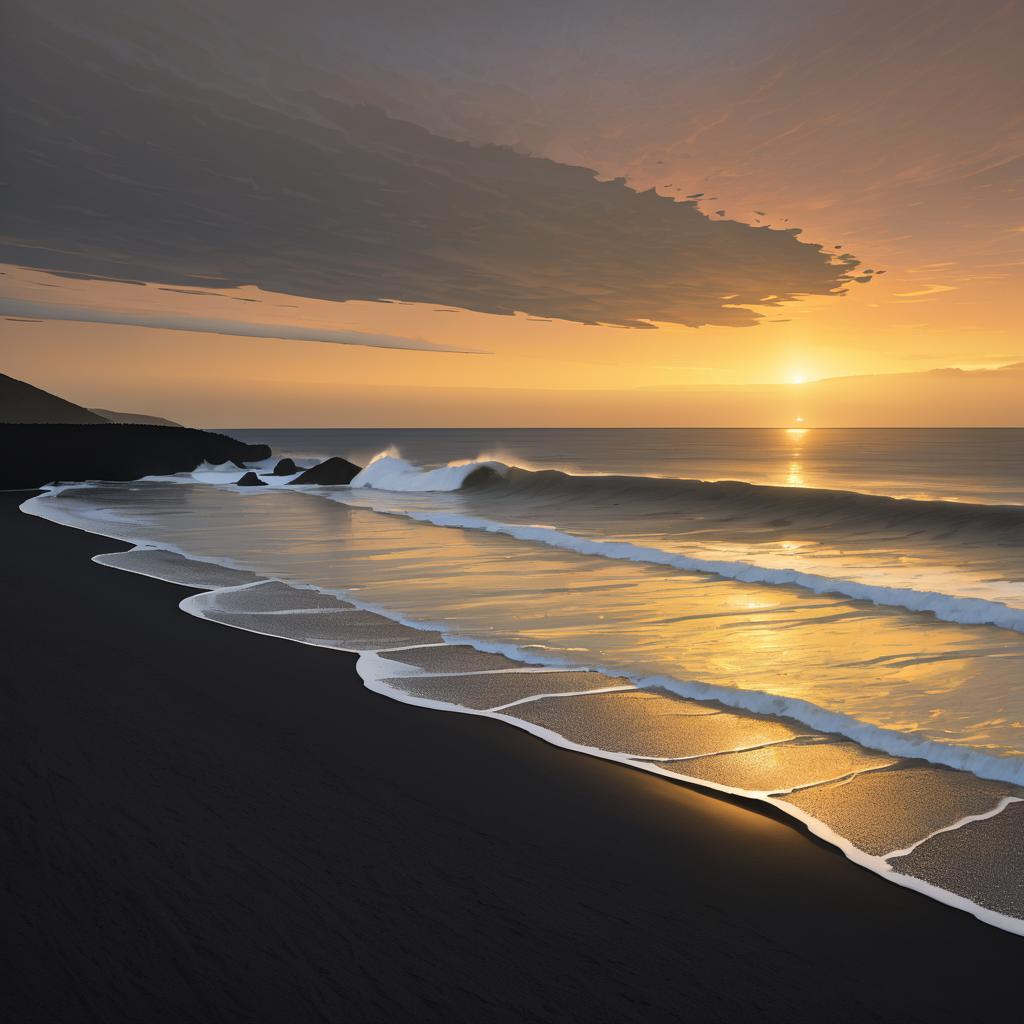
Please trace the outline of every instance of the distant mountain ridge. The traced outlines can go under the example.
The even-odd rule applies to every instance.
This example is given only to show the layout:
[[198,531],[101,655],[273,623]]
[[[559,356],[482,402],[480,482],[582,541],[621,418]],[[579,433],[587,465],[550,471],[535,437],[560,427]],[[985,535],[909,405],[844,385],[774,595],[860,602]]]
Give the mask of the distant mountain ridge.
[[165,418],[138,413],[122,412],[96,408],[90,409],[66,400],[28,383],[0,373],[0,423],[96,424],[101,423],[112,423],[178,427],[183,425]]
[[17,423],[94,424],[109,422],[105,417],[29,384],[4,374],[0,374],[0,422]]
[[107,421],[115,423],[182,427],[182,424],[162,417],[137,413],[121,412],[98,408],[90,408],[89,411],[100,416]]

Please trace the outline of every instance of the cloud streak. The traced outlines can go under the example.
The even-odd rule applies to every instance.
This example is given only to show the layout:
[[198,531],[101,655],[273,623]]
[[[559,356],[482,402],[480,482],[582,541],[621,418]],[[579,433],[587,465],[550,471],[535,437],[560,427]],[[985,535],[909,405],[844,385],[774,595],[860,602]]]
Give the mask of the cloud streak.
[[[633,191],[621,180],[599,181],[592,170],[523,155],[508,148],[453,141],[369,107],[344,103],[323,95],[313,70],[298,62],[274,69],[274,96],[222,69],[224,53],[245,44],[243,26],[228,47],[214,33],[151,31],[160,7],[112,1],[105,22],[89,21],[91,5],[41,5],[13,0],[7,21],[5,238],[0,241],[0,260],[36,269],[148,281],[181,288],[226,288],[255,284],[263,290],[330,300],[395,300],[441,304],[472,310],[641,327],[657,322],[745,326],[761,318],[750,306],[775,306],[799,296],[832,294],[848,286],[857,260],[800,241],[796,229],[778,230],[707,218],[694,203]],[[288,60],[282,51],[262,53],[267,62]]]
[[140,311],[116,311],[85,306],[56,304],[17,298],[0,297],[0,315],[13,319],[41,322],[49,320],[69,321],[206,333],[244,337],[304,341],[402,350],[472,354],[489,354],[484,352],[440,345],[425,340],[384,334],[346,330],[339,331],[291,324],[248,322],[184,313]]

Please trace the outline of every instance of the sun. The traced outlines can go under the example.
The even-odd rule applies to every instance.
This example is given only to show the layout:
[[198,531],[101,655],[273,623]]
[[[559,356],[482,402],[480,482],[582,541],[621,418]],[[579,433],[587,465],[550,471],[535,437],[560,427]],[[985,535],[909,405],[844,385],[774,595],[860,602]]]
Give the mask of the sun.
[[800,385],[806,382],[806,378],[803,374],[795,374],[790,377],[790,383],[794,385]]

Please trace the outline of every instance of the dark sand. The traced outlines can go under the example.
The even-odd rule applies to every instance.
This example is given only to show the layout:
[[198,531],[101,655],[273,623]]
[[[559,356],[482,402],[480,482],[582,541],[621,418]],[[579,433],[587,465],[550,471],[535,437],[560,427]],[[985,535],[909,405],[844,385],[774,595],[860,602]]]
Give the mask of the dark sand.
[[120,545],[18,513],[24,494],[2,494],[4,671],[0,712],[4,947],[0,1010],[12,1022],[493,1021],[939,1021],[1005,1018],[1019,1005],[1022,940],[875,877],[774,815],[554,747],[499,723],[405,706],[364,690],[354,675],[354,657],[207,624],[176,610],[185,589],[90,563],[89,556]]

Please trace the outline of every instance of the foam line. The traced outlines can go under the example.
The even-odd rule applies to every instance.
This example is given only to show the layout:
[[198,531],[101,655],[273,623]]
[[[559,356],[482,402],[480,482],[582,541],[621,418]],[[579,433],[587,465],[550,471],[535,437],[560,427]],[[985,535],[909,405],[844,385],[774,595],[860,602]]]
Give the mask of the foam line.
[[[580,670],[565,668],[551,668],[540,665],[523,665],[518,667],[507,668],[478,669],[467,671],[444,670],[438,671],[429,671],[420,669],[415,674],[424,678],[435,678],[485,676],[507,674],[521,675],[526,674],[543,674],[547,675],[559,672],[572,673]],[[453,639],[453,641],[429,646],[449,647],[460,643]],[[633,685],[620,688],[631,691],[636,689]],[[401,673],[395,673],[396,678]],[[400,650],[390,648],[388,650]]]
[[613,686],[598,689],[567,692],[545,693],[537,694],[518,699],[503,705],[499,705],[486,710],[494,712],[501,712],[525,704],[548,698],[579,697],[601,694],[629,692],[635,692],[636,688],[632,686]]
[[[730,748],[712,752],[665,758],[635,758],[639,761],[656,761],[660,763],[681,763],[689,761],[738,753],[746,753],[771,747],[789,745],[804,739],[814,738],[814,734],[799,734],[790,738],[767,741],[749,746]],[[780,789],[765,792],[777,793],[782,792]],[[821,783],[813,783],[809,785],[817,785]],[[786,790],[787,794],[793,790]]]
[[779,789],[768,791],[768,795],[780,798],[792,795],[818,786],[848,782],[859,776],[887,770],[899,764],[898,759],[889,762],[859,769],[843,772],[833,777],[823,779],[808,783],[802,783],[786,789]]
[[1024,798],[1011,796],[1005,796],[995,806],[987,811],[966,816],[953,823],[935,830],[923,838],[903,849],[892,851],[882,856],[886,861],[908,855],[922,845],[936,836],[946,832],[956,831],[973,822],[980,821],[995,817],[1011,804],[1018,802],[1024,802]]

